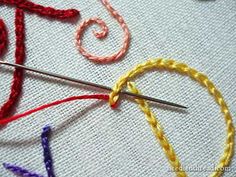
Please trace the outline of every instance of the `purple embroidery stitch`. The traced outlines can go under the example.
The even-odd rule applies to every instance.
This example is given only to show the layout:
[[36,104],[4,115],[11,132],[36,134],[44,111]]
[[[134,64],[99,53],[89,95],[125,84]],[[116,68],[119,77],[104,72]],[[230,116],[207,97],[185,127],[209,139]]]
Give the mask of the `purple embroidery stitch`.
[[53,163],[51,155],[51,153],[49,145],[49,135],[51,131],[51,130],[50,126],[45,126],[43,129],[42,136],[41,134],[42,145],[44,153],[44,160],[45,166],[48,176],[49,177],[55,177],[53,167]]
[[[53,168],[53,162],[49,145],[49,136],[51,131],[51,127],[49,126],[45,126],[41,135],[41,143],[43,148],[44,162],[45,166],[48,176],[49,177],[55,177],[54,171]],[[10,171],[16,175],[23,177],[45,177],[41,175],[36,174],[38,173],[31,172],[21,167],[15,165],[7,164],[9,163],[5,163],[3,164],[4,168],[5,168]]]
[[24,177],[44,177],[41,175],[39,175],[33,172],[31,172],[21,167],[5,163],[3,165],[6,169],[10,171],[16,175]]

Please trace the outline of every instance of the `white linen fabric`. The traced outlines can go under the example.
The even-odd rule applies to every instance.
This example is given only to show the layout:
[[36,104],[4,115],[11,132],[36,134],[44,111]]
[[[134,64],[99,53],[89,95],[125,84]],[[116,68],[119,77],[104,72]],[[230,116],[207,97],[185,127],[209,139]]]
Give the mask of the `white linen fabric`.
[[[130,49],[125,57],[121,60],[111,64],[96,64],[84,58],[75,47],[74,34],[78,25],[84,20],[93,17],[100,17],[106,22],[109,28],[109,35],[105,40],[99,41],[91,33],[96,26],[92,27],[85,33],[83,43],[88,50],[98,55],[108,55],[116,51],[121,47],[123,40],[123,33],[116,20],[111,17],[100,1],[92,0],[81,1],[75,0],[46,0],[34,0],[34,2],[47,6],[63,9],[72,7],[81,10],[81,16],[78,21],[64,22],[43,18],[31,13],[25,13],[27,56],[25,65],[109,86],[113,86],[118,78],[136,65],[150,58],[164,57],[171,58],[185,63],[208,75],[220,90],[229,106],[235,123],[236,109],[236,0],[211,0],[207,1],[193,0],[135,0],[131,1],[119,0],[110,0],[112,5],[124,18],[129,27],[132,37]],[[123,99],[117,110],[112,110],[106,102],[86,100],[63,104],[37,113],[12,123],[1,129],[0,144],[0,164],[6,162],[16,164],[46,176],[46,172],[44,167],[40,136],[43,127],[50,124],[53,128],[53,133],[50,141],[54,162],[56,177],[172,177],[176,174],[170,171],[170,166],[160,146],[153,135],[144,115],[135,103],[130,100]],[[213,167],[217,165],[222,154],[226,137],[226,128],[224,120],[219,108],[212,98],[204,88],[189,78],[175,73],[152,71],[136,79],[137,87],[146,95],[182,104],[189,107],[186,113],[158,105],[152,104],[152,108],[161,123],[183,166],[187,169],[189,176],[198,177],[209,176]],[[26,72],[23,89],[23,93],[15,112],[20,113],[38,106],[47,103],[70,96],[101,92],[103,91],[73,84]],[[3,60],[14,62],[15,37],[14,32],[14,7],[0,5],[0,16],[6,23],[9,33],[9,49]],[[4,103],[8,96],[13,73],[11,68],[1,66],[0,73],[0,104]],[[223,176],[229,177],[236,177],[236,158],[234,157],[230,167]],[[5,177],[15,176],[0,166],[0,176]]]

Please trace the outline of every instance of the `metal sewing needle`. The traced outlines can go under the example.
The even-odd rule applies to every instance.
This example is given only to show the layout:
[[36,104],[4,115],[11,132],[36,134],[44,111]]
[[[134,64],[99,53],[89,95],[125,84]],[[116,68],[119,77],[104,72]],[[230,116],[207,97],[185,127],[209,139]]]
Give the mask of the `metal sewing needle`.
[[[14,64],[3,61],[0,60],[0,64],[9,66],[26,70],[37,73],[45,75],[52,77],[61,79],[76,83],[87,85],[99,88],[110,91],[112,91],[112,88],[102,85],[93,83],[91,82],[81,80],[72,78],[58,74],[53,73],[51,72],[40,70],[34,68],[21,65],[17,64]],[[185,108],[186,109],[187,107],[174,103],[158,99],[143,95],[131,93],[132,92],[123,91],[119,92],[124,95],[128,95],[136,98],[148,100],[153,102],[157,102],[158,103],[175,107],[181,108]]]

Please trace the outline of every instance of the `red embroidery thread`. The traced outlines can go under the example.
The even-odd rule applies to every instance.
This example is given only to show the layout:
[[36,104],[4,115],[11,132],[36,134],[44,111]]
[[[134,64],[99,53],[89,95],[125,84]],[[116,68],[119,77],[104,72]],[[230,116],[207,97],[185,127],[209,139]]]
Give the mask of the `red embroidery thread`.
[[1,121],[0,119],[0,124],[6,124],[19,119],[23,117],[27,116],[34,113],[45,109],[51,107],[64,103],[77,100],[86,99],[96,99],[108,101],[109,99],[109,95],[103,94],[96,94],[92,95],[87,95],[75,96],[60,100],[47,104],[45,104],[36,108],[32,109],[20,114],[12,116],[12,117],[2,119]]
[[1,18],[0,21],[0,57],[2,57],[7,47],[7,43],[8,39],[7,30],[4,22]]
[[77,17],[80,13],[79,11],[75,9],[61,10],[55,9],[51,7],[45,7],[41,5],[36,4],[30,1],[24,0],[0,0],[0,3],[10,4],[11,5],[15,5],[15,6],[24,10],[26,10],[42,16],[45,16],[57,19],[64,19]]
[[[15,14],[15,28],[16,42],[15,59],[15,63],[19,64],[23,64],[25,59],[25,47],[24,40],[25,36],[24,31],[24,14],[22,10],[20,9],[16,9]],[[23,71],[19,69],[15,69],[13,76],[13,81],[12,83],[10,95],[8,99],[3,105],[0,110],[0,119],[4,118],[5,117],[11,112],[19,97],[21,92],[23,79]]]
[[[25,37],[24,20],[24,11],[22,10],[27,10],[29,11],[37,14],[43,16],[51,17],[57,19],[62,19],[71,18],[75,17],[79,15],[79,11],[75,9],[62,10],[58,10],[50,7],[45,7],[26,0],[0,0],[0,3],[15,5],[17,8],[15,12],[15,28],[16,42],[15,59],[15,63],[19,64],[23,64],[25,59],[25,45],[24,41]],[[2,106],[0,109],[0,119],[3,119],[8,116],[16,104],[18,100],[21,93],[23,81],[23,71],[19,69],[15,69],[13,76],[13,79],[9,98],[8,99]],[[4,52],[7,47],[7,31],[4,23],[1,19],[0,22],[0,57],[2,56]]]

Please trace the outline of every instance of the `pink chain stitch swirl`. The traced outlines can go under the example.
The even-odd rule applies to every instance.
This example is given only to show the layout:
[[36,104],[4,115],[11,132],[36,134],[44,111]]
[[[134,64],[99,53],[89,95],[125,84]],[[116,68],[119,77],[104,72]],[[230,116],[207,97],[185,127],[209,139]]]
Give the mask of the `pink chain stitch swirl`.
[[94,24],[98,24],[101,29],[99,32],[94,30],[93,33],[96,38],[101,39],[106,37],[108,33],[108,28],[104,21],[101,19],[96,17],[88,19],[81,23],[79,27],[77,28],[75,36],[76,40],[76,45],[80,53],[87,58],[93,61],[101,63],[105,63],[114,61],[119,59],[124,56],[127,51],[128,51],[130,40],[130,33],[128,27],[125,22],[121,15],[119,15],[117,11],[111,6],[107,0],[101,0],[102,3],[114,18],[117,20],[124,32],[124,41],[121,49],[117,52],[109,56],[97,56],[87,52],[85,48],[82,45],[82,37],[86,29],[90,26]]

